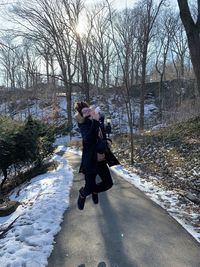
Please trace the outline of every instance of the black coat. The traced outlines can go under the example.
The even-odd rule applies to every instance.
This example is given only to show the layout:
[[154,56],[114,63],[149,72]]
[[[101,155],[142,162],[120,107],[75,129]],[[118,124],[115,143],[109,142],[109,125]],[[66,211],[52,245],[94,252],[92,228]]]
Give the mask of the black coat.
[[[82,159],[80,168],[79,172],[88,173],[97,173],[97,143],[99,131],[99,127],[101,127],[103,133],[105,132],[103,124],[101,124],[97,121],[95,120],[91,120],[87,117],[84,122],[78,124],[82,137],[83,146]],[[107,162],[109,166],[112,166],[120,164],[119,162],[110,150],[111,149],[107,149],[107,153],[106,151],[105,156]],[[104,137],[105,139],[105,134]]]

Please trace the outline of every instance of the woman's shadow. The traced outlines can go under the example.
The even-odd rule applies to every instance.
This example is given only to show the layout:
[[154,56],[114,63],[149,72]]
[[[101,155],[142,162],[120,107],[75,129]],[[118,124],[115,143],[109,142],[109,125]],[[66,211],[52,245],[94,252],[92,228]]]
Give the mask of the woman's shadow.
[[[105,262],[102,262],[98,263],[97,267],[106,267],[106,263]],[[77,267],[86,267],[86,265],[84,264],[80,264],[82,265],[78,265]]]

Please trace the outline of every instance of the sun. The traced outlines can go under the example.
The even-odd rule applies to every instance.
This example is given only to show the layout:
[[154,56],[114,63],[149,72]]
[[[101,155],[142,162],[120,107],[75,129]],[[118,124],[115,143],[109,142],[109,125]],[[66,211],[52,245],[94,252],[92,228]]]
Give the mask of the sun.
[[76,27],[76,32],[81,36],[85,34],[86,32],[86,24],[84,20],[83,19],[79,19],[78,23]]

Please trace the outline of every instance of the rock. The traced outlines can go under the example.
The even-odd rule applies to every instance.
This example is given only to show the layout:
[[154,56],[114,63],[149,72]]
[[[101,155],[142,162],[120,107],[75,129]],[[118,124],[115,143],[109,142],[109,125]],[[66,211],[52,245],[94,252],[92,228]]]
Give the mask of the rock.
[[7,201],[1,204],[0,205],[0,217],[7,216],[14,212],[20,204],[19,202],[15,201]]

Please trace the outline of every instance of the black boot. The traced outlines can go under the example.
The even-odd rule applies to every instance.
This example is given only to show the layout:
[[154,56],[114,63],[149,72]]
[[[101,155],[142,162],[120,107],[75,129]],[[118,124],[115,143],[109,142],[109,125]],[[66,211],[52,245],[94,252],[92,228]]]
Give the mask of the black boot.
[[86,198],[83,193],[83,189],[82,187],[79,191],[79,195],[77,203],[79,209],[82,210],[84,209],[84,206]]
[[92,199],[94,203],[94,204],[98,204],[98,193],[94,193],[93,191],[92,195]]

